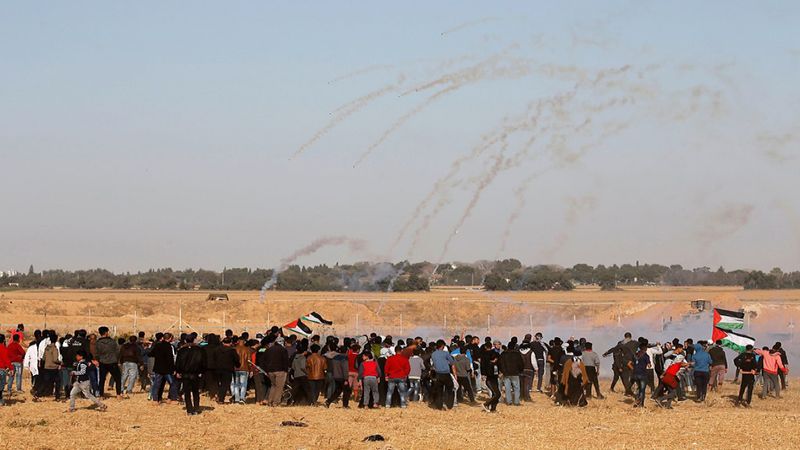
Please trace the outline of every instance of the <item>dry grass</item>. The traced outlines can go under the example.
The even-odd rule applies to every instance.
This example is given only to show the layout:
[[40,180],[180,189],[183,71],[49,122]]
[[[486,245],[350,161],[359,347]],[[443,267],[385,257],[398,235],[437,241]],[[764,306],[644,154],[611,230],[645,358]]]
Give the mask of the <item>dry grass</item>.
[[[136,394],[129,400],[108,399],[109,410],[103,413],[88,409],[90,402],[80,399],[77,413],[65,414],[66,404],[51,401],[32,403],[27,395],[0,409],[0,440],[3,448],[71,448],[82,447],[124,449],[194,449],[198,448],[241,449],[265,446],[290,449],[471,448],[757,448],[793,448],[800,434],[797,427],[800,416],[800,397],[794,387],[786,392],[783,399],[754,400],[752,409],[734,408],[728,397],[738,392],[738,386],[727,384],[719,395],[711,393],[706,404],[683,402],[670,411],[658,408],[650,402],[645,410],[633,409],[620,394],[610,394],[606,400],[595,400],[583,409],[556,407],[542,395],[534,395],[534,402],[520,407],[499,406],[499,413],[492,415],[481,412],[480,408],[463,405],[450,412],[435,411],[415,403],[405,410],[345,410],[335,405],[330,409],[303,407],[266,408],[251,404],[215,406],[200,416],[187,417],[179,405],[153,406],[143,394]],[[362,443],[362,438],[372,434],[382,434],[387,440],[383,443]],[[307,428],[280,427],[283,420],[298,420],[309,424]],[[200,405],[209,406],[208,400],[203,396]]]
[[0,323],[8,325],[24,322],[31,328],[42,327],[46,319],[49,327],[63,333],[82,327],[93,329],[101,325],[115,326],[120,334],[136,329],[149,331],[162,330],[177,322],[181,308],[184,322],[199,331],[219,331],[224,328],[262,330],[265,324],[284,324],[314,309],[335,322],[336,329],[330,331],[342,334],[371,331],[400,335],[432,329],[434,333],[443,335],[465,331],[485,332],[489,325],[493,334],[498,326],[529,328],[531,324],[536,328],[557,322],[572,322],[574,316],[585,329],[613,325],[630,318],[649,331],[658,330],[661,318],[680,317],[691,310],[690,301],[699,298],[710,300],[714,305],[732,308],[744,307],[758,311],[761,323],[790,318],[800,319],[800,291],[745,291],[739,288],[701,287],[670,288],[646,287],[613,292],[602,292],[595,288],[580,289],[570,292],[524,292],[494,293],[457,289],[446,289],[423,293],[396,293],[270,292],[265,303],[260,302],[258,291],[230,292],[229,302],[206,302],[207,292],[81,290],[46,290],[0,292]]

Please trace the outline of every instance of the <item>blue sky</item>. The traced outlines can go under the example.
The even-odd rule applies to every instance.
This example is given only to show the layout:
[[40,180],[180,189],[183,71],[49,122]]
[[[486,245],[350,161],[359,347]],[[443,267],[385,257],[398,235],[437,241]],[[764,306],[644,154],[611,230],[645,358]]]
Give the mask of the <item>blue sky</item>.
[[[795,2],[503,2],[408,2],[386,5],[369,2],[311,2],[303,4],[268,2],[145,2],[113,5],[102,2],[9,3],[0,16],[0,159],[5,213],[0,223],[0,269],[105,267],[119,271],[163,267],[275,266],[281,258],[322,235],[348,235],[369,242],[368,254],[351,254],[341,248],[327,248],[300,262],[309,263],[375,259],[473,260],[515,256],[527,263],[619,263],[635,261],[750,268],[800,268],[800,200],[796,197],[800,101],[800,6]],[[495,148],[464,166],[439,198],[445,205],[426,228],[418,216],[397,247],[391,245],[417,206],[453,163],[506,121],[524,115],[528,103],[570,90],[576,79],[542,74],[538,66],[570,67],[588,74],[629,65],[624,88],[588,89],[558,114],[549,110],[549,129],[536,131],[538,145],[518,165],[493,177],[445,252],[444,246],[491,164]],[[425,101],[435,90],[400,96],[403,91],[501,54],[504,61],[523,61],[532,73],[517,77],[491,76],[475,80],[432,103],[396,130],[356,169],[353,164],[396,120]],[[332,111],[356,98],[402,79],[402,87],[348,116],[295,159],[288,158],[330,121]],[[588,114],[587,106],[619,95],[631,101],[626,106]],[[566,165],[553,150],[556,137],[571,151],[587,150]],[[531,174],[544,173],[526,186],[524,208],[517,210],[515,193]],[[531,133],[510,138],[508,152],[516,152]],[[559,126],[572,131],[584,119],[592,124],[582,132],[554,133]],[[602,134],[614,124],[623,125],[620,133]],[[502,237],[515,210],[506,245]]]

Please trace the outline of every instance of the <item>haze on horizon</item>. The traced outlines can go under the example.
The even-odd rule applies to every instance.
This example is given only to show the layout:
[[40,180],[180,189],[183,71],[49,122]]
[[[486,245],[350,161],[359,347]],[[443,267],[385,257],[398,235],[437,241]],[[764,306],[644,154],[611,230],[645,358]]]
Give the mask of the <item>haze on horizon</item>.
[[[8,4],[0,18],[0,191],[4,196],[0,233],[0,270],[104,268],[126,272],[159,267],[271,267],[322,235],[364,239],[365,246],[330,246],[297,261],[309,264],[365,260],[460,261],[514,257],[528,264],[607,264],[633,262],[753,269],[800,269],[800,32],[800,2],[505,2],[406,2],[390,5],[369,3],[204,2],[113,4],[103,2]],[[531,107],[544,99],[541,124],[529,125]],[[522,117],[526,119],[524,132],[498,137]],[[472,159],[465,156],[493,137],[498,141]],[[433,193],[432,200],[415,216],[421,201]],[[437,185],[456,166],[456,174]]]

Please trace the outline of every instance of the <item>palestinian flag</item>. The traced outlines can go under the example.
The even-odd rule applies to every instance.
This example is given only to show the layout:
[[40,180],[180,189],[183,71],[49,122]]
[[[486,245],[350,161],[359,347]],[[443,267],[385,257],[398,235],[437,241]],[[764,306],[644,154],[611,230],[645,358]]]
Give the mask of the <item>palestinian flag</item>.
[[287,324],[282,327],[291,332],[302,335],[306,336],[310,336],[312,333],[311,329],[300,320],[302,319],[298,319],[294,321]]
[[717,327],[714,327],[712,339],[715,343],[718,339],[722,341],[722,346],[730,348],[740,353],[744,351],[747,345],[755,345],[755,339],[749,336],[744,335],[721,329]]
[[744,313],[715,308],[714,310],[713,325],[716,328],[727,330],[742,329],[744,325]]
[[312,312],[301,318],[304,320],[321,325],[332,325],[333,322],[325,319],[319,314],[315,312]]

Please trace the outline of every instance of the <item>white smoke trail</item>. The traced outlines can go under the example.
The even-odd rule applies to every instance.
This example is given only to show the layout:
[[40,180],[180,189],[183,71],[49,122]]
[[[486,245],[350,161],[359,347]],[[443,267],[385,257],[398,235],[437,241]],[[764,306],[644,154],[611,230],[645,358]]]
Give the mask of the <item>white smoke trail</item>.
[[295,158],[303,153],[320,139],[346,119],[379,98],[397,90],[403,84],[405,77],[401,75],[397,82],[380,88],[355,99],[338,108],[332,113],[332,117],[326,125],[320,129],[309,139],[305,142],[291,155],[290,160]]
[[443,37],[456,32],[472,27],[501,20],[500,18],[494,17],[486,17],[474,20],[462,23],[458,25],[444,31],[440,33]]
[[341,81],[362,75],[370,73],[377,71],[390,70],[394,69],[396,67],[394,65],[384,64],[377,64],[361,68],[345,74],[339,76],[335,78],[328,81],[328,84],[334,84]]
[[273,269],[272,277],[265,283],[261,290],[260,299],[262,302],[266,296],[266,292],[276,284],[279,274],[284,271],[299,258],[312,254],[325,247],[341,245],[346,245],[351,252],[364,252],[367,247],[366,241],[359,239],[355,239],[345,236],[329,236],[319,238],[280,260],[280,264],[277,268]]

